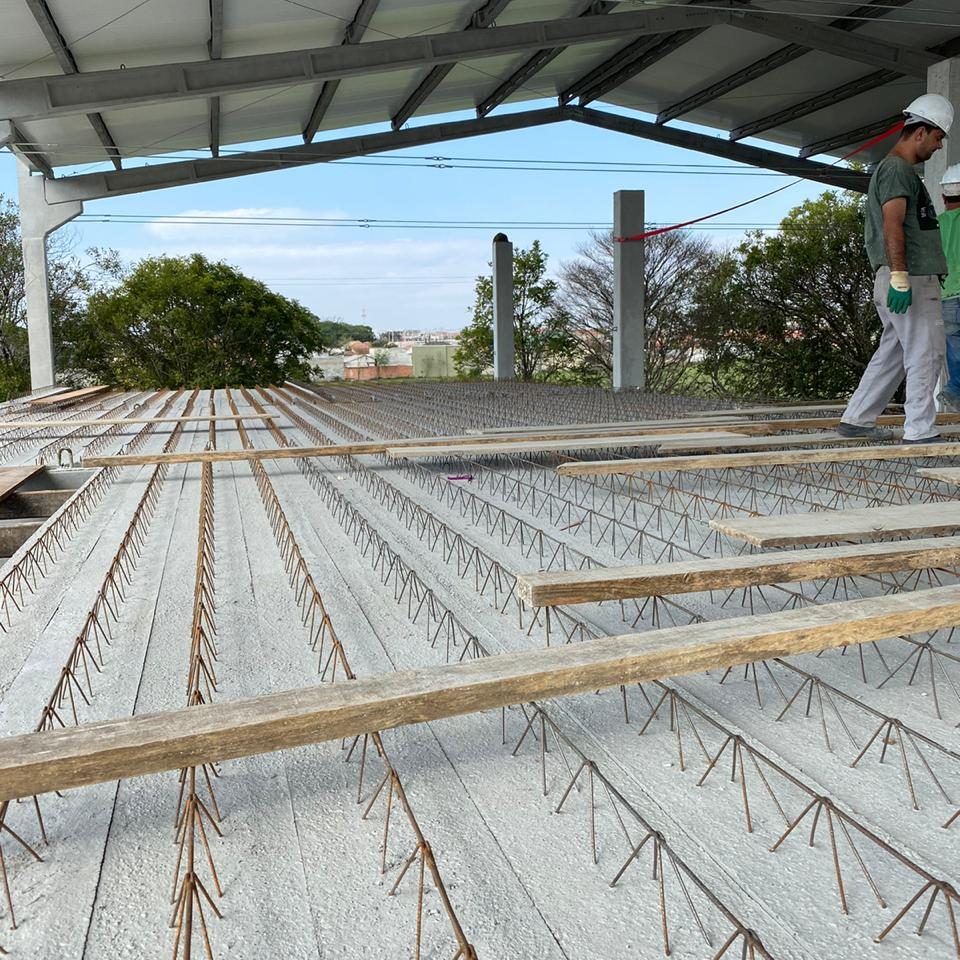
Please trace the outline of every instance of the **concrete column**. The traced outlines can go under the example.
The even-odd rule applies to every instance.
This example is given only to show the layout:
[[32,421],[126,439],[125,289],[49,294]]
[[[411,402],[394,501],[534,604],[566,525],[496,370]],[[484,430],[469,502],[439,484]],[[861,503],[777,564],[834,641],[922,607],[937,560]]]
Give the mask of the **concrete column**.
[[48,205],[44,193],[45,177],[31,175],[27,167],[17,163],[21,232],[21,240],[25,277],[25,288],[31,376],[31,386],[34,391],[54,385],[55,372],[49,299],[49,283],[46,240],[51,232],[83,213],[83,202],[73,201]]
[[[645,271],[644,241],[614,242],[613,386],[614,390],[633,388],[643,389],[645,385],[644,281]],[[614,194],[614,238],[634,236],[643,232],[645,227],[644,204],[644,191],[619,191]]]
[[493,240],[493,324],[494,376],[495,380],[514,380],[515,375],[514,338],[513,334],[514,318],[513,247],[504,233],[498,233]]
[[940,184],[941,179],[948,166],[960,162],[960,58],[955,58],[941,61],[928,69],[927,84],[927,92],[939,94],[947,98],[954,106],[956,114],[951,134],[944,140],[943,148],[924,164],[924,176],[925,184],[939,212],[943,212]]

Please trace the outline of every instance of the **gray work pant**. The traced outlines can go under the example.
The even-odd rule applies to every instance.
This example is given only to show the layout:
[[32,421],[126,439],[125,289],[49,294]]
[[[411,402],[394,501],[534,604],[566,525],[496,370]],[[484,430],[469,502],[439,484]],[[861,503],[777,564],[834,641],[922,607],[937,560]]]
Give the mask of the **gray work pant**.
[[906,389],[904,439],[921,439],[936,434],[936,388],[943,362],[945,346],[939,279],[936,275],[911,276],[912,304],[905,314],[894,314],[887,308],[886,301],[890,278],[890,269],[882,266],[875,275],[874,302],[883,327],[879,344],[841,418],[844,422],[860,426],[872,426],[905,377]]

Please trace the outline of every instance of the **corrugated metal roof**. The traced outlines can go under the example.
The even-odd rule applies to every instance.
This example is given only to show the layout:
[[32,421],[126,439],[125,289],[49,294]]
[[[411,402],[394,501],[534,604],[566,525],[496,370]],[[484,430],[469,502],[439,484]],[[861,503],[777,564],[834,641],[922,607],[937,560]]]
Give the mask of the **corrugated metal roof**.
[[[588,3],[583,0],[332,0],[226,0],[206,0],[84,0],[4,0],[0,72],[4,81],[63,75],[65,57],[82,73],[201,62],[210,58],[212,31],[223,37],[218,46],[221,59],[315,48],[339,48],[357,14],[374,10],[359,42],[458,33],[476,13],[496,7],[494,26],[569,19],[588,12],[611,15],[650,9],[677,9],[684,4]],[[784,118],[758,136],[796,149],[886,119],[926,88],[923,76],[904,76],[848,56],[801,47],[772,69],[692,106],[676,119],[730,132],[864,77],[877,84],[828,107]],[[307,79],[287,86],[102,109],[100,117],[121,156],[131,158],[303,135],[324,83]],[[752,64],[790,46],[788,41],[731,25],[718,24],[671,37],[660,35],[645,41],[644,68],[588,100],[657,115]],[[759,0],[754,4],[732,0],[704,0],[688,4],[704,10],[764,11],[779,24],[826,26],[920,51],[940,46],[939,54],[952,52],[951,41],[960,40],[960,10],[954,0],[879,0],[866,4],[801,0]],[[429,67],[375,70],[340,80],[319,125],[320,132],[390,121],[430,72]],[[531,57],[533,50],[464,59],[452,67],[413,114],[416,118],[476,108]],[[557,97],[636,40],[633,34],[617,39],[571,44],[525,78],[505,101],[511,103]],[[106,159],[105,135],[83,115],[17,120],[18,131],[53,167],[100,162]],[[62,50],[52,50],[50,23],[63,39]],[[0,115],[2,119],[4,83],[0,82]]]

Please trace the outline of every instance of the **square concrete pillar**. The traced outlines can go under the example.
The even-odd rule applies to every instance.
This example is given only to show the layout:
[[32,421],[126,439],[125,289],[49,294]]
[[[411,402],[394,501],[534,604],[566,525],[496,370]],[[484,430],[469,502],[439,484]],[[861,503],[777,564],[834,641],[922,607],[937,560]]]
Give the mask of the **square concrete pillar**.
[[83,212],[83,202],[74,200],[56,204],[48,204],[44,192],[46,178],[42,176],[31,176],[29,169],[22,163],[17,163],[22,256],[24,264],[25,292],[31,378],[31,386],[34,391],[55,385],[55,371],[49,298],[49,277],[46,242],[51,233]]
[[927,92],[943,95],[953,104],[956,114],[954,125],[943,146],[931,159],[924,164],[924,178],[925,184],[939,212],[943,210],[940,185],[941,179],[947,167],[960,161],[960,57],[941,61],[928,69],[927,82]]
[[493,363],[495,380],[515,380],[514,314],[513,247],[504,233],[498,233],[493,239],[493,344],[494,358]]
[[645,226],[644,191],[619,191],[614,194],[614,250],[613,389],[643,389],[645,385],[645,320],[644,297],[645,253],[643,240],[620,242],[620,238],[626,238],[643,233]]

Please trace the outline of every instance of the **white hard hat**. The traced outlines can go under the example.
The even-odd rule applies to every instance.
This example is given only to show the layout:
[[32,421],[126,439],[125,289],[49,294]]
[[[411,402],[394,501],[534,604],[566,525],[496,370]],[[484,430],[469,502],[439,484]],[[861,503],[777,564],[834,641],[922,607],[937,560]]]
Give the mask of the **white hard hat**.
[[951,197],[960,196],[960,164],[953,164],[948,167],[940,181],[943,194]]
[[954,117],[954,109],[949,100],[938,94],[923,94],[915,99],[902,111],[906,117],[906,125],[909,126],[914,123],[925,122],[941,129],[945,134],[949,133]]

